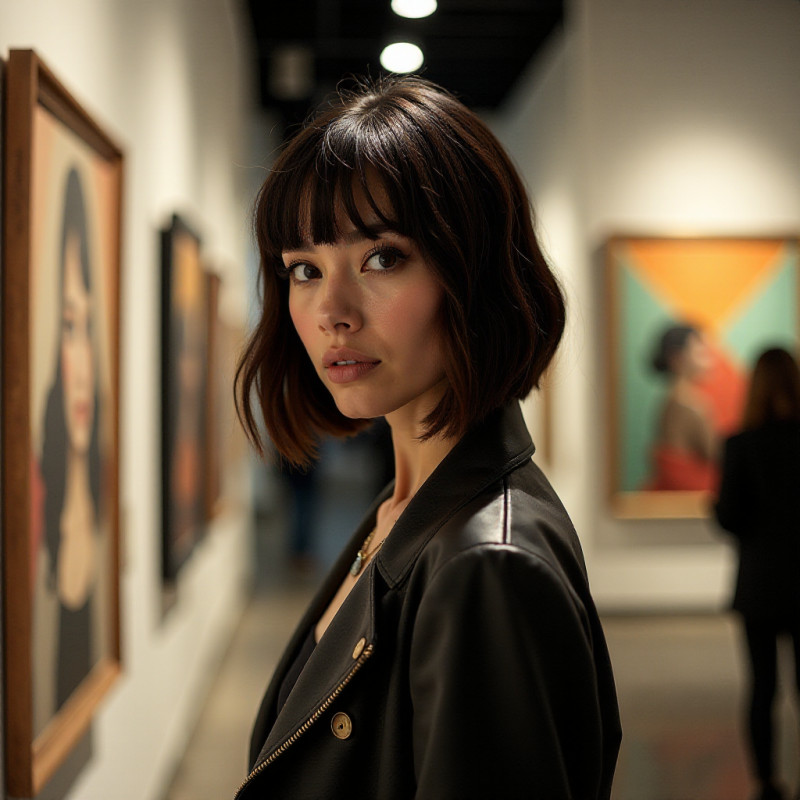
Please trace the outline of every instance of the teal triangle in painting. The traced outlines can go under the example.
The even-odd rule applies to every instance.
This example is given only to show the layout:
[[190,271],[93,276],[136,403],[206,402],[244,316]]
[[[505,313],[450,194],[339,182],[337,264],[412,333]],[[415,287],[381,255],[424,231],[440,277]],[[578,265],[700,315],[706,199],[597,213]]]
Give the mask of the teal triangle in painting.
[[772,346],[782,346],[792,350],[796,349],[798,338],[798,300],[797,251],[792,246],[786,252],[780,264],[767,282],[756,292],[743,310],[723,328],[722,337],[726,346],[737,358],[746,370],[750,368],[763,350]]

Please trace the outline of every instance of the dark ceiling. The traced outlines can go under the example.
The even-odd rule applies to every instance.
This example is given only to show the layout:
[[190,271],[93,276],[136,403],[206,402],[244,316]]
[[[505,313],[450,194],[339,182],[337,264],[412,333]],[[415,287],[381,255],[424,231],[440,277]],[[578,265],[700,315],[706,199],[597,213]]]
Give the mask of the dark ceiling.
[[280,114],[287,125],[302,121],[312,106],[330,93],[341,79],[349,75],[380,75],[379,55],[384,46],[393,41],[409,41],[420,45],[426,60],[419,73],[455,92],[472,108],[497,108],[522,71],[563,19],[563,0],[438,0],[438,8],[431,16],[421,19],[405,19],[394,14],[387,0],[246,0],[255,35],[261,105]]

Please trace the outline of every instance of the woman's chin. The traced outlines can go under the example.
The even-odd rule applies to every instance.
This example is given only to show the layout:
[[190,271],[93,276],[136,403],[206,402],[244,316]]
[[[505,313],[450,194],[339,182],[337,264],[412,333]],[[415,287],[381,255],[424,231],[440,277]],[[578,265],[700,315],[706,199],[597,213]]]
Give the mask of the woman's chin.
[[69,447],[71,451],[75,456],[82,457],[87,455],[90,447],[90,432],[76,431],[78,432],[73,432],[69,439]]
[[373,419],[383,415],[379,413],[371,413],[369,410],[362,407],[353,407],[351,404],[337,403],[337,408],[342,415],[352,420]]

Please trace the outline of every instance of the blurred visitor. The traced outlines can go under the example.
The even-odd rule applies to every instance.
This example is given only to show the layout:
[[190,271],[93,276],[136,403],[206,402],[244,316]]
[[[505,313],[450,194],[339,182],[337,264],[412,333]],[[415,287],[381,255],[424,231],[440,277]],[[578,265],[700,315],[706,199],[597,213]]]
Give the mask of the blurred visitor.
[[755,365],[744,416],[743,431],[727,440],[724,447],[720,493],[714,510],[719,524],[736,538],[739,549],[739,567],[732,607],[742,616],[750,669],[748,720],[748,742],[760,800],[772,800],[784,797],[775,778],[773,712],[777,678],[777,639],[782,633],[790,634],[794,647],[796,681],[800,688],[800,499],[798,495],[800,468],[800,371],[794,358],[783,348],[765,350]]

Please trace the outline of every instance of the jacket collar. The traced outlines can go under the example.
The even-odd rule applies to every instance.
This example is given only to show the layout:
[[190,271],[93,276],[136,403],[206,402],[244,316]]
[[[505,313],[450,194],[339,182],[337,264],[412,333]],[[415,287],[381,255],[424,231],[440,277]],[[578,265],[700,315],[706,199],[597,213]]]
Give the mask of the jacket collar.
[[493,412],[484,420],[471,428],[443,460],[419,490],[397,521],[390,535],[376,557],[379,570],[389,585],[394,586],[403,581],[427,543],[448,519],[487,487],[529,459],[535,450],[517,401]]
[[266,723],[269,732],[264,745],[254,763],[259,763],[277,751],[332,701],[357,668],[364,651],[368,654],[375,645],[376,569],[390,588],[402,583],[426,545],[447,520],[479,493],[530,458],[534,449],[518,404],[515,400],[506,407],[496,410],[466,433],[429,477],[400,516],[382,548],[353,588],[312,654],[280,713],[270,727],[268,721],[281,681],[308,633],[327,607],[341,583],[368,531],[374,526],[378,507],[391,493],[394,485],[387,486],[374,502],[304,616],[277,669],[265,701]]

